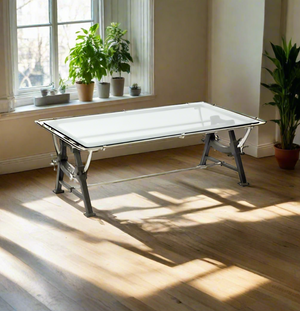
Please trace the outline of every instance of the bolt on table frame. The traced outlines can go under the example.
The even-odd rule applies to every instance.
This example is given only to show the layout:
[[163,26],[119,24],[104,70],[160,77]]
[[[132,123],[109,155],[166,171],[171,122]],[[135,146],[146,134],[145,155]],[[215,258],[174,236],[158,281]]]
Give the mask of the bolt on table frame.
[[[264,120],[247,116],[213,105],[202,102],[143,109],[88,116],[51,119],[45,120],[39,120],[35,122],[52,133],[56,154],[56,158],[52,160],[52,165],[57,166],[57,172],[54,193],[58,194],[64,192],[63,187],[84,201],[85,216],[90,217],[95,216],[89,195],[88,186],[102,185],[139,179],[197,169],[201,169],[216,165],[219,165],[238,172],[241,187],[248,185],[241,158],[245,142],[254,126],[265,124]],[[87,173],[92,157],[93,152],[116,146],[138,143],[169,138],[183,138],[187,135],[206,134],[204,141],[205,145],[202,157],[199,166],[146,175],[89,185],[87,183]],[[237,167],[209,156],[210,148],[234,157]],[[216,132],[221,130],[227,130],[229,134],[229,145],[222,144]],[[242,139],[237,140],[234,132],[235,128],[246,128],[246,133]],[[94,125],[89,129],[91,132],[82,133],[77,130],[79,124],[88,126],[90,122]],[[72,186],[64,181],[64,175],[79,183],[79,187]],[[68,148],[74,154],[75,167],[69,162],[67,152]],[[81,151],[88,151],[88,157],[85,164],[82,162]],[[150,116],[155,118],[155,123],[148,121]],[[108,132],[105,126],[113,122]],[[141,123],[136,125],[133,121],[137,122],[141,118]],[[211,164],[206,163],[211,160]]]

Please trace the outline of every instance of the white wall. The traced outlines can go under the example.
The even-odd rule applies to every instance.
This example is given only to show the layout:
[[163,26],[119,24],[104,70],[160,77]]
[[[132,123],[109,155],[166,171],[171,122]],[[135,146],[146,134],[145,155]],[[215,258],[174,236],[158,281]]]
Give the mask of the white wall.
[[[273,53],[270,42],[274,44],[281,44],[281,39],[284,34],[284,21],[285,17],[283,15],[284,8],[281,0],[266,0],[265,7],[264,37],[263,40],[263,52],[268,51],[271,55]],[[276,135],[278,128],[274,122],[269,121],[276,118],[276,109],[271,106],[265,105],[265,103],[272,101],[273,96],[271,92],[265,88],[261,86],[260,107],[260,117],[268,121],[268,123],[259,129],[258,144],[261,148],[261,154],[264,150],[270,154],[273,154],[273,145],[276,139]],[[262,69],[261,74],[261,81],[265,83],[272,83],[273,79],[266,70]],[[273,68],[273,63],[264,56],[262,59],[262,67]]]
[[[300,1],[298,0],[288,0],[287,3],[287,7],[286,28],[286,37],[288,40],[292,39],[292,42],[297,44],[298,48],[300,45],[300,17],[299,19],[300,13]],[[295,140],[295,144],[296,143],[300,145],[300,128],[298,128],[297,133]]]
[[[263,46],[264,24],[264,0],[212,0],[210,3],[210,53],[209,71],[210,71],[208,92],[209,96],[209,101],[215,104],[253,116],[259,116],[260,107],[260,84],[261,62]],[[258,133],[257,129],[255,129],[246,143],[251,147],[244,152],[257,156]]]

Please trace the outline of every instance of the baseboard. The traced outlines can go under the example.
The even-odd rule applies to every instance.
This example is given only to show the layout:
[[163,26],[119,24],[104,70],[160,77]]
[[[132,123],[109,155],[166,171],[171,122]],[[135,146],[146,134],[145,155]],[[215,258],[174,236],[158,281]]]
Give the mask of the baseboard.
[[53,153],[49,153],[36,155],[25,157],[0,161],[0,175],[3,174],[14,173],[24,171],[41,168],[45,167],[49,167],[52,157]]
[[[152,151],[169,149],[188,146],[196,145],[200,144],[203,137],[202,135],[194,135],[190,136],[187,136],[183,139],[176,138],[159,140],[145,143],[142,143],[119,146],[111,148],[108,148],[104,151],[95,152],[93,155],[93,160],[108,158],[127,155],[148,152]],[[49,167],[52,159],[55,154],[54,150],[53,152],[19,158],[0,161],[0,175],[25,171],[42,168]],[[72,156],[69,157],[72,159]]]
[[246,142],[247,147],[244,150],[245,154],[258,158],[266,157],[274,155],[274,144],[272,143],[257,145],[247,145],[247,143]]
[[257,150],[257,157],[259,158],[263,157],[272,156],[274,155],[274,143],[266,143],[268,144],[264,144],[258,145]]

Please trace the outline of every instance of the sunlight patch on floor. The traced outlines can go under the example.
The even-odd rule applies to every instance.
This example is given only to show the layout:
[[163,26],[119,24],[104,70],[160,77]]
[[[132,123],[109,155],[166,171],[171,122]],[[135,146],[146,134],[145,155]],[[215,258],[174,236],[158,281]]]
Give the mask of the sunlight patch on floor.
[[188,284],[205,293],[221,301],[226,301],[239,296],[264,285],[270,282],[270,280],[264,277],[243,269],[236,266],[232,266],[220,270],[203,277],[201,277],[195,280],[188,282]]
[[102,206],[104,210],[122,209],[124,210],[132,208],[138,209],[151,208],[159,207],[159,204],[156,203],[149,199],[144,196],[134,192],[133,192],[125,194],[112,196],[99,199],[93,199],[92,201],[92,205],[96,207],[98,206]]
[[10,290],[12,294],[18,295],[18,300],[23,293],[17,288],[21,288],[27,292],[38,300],[42,297],[45,299],[51,299],[52,295],[56,295],[56,299],[58,299],[57,294],[53,292],[53,288],[44,278],[42,274],[34,270],[28,265],[22,261],[22,260],[1,248],[0,251],[0,258],[1,262],[0,269],[0,274],[12,282]]
[[1,210],[1,219],[2,221],[6,221],[6,218],[8,222],[14,221],[13,222],[15,223],[16,227],[17,230],[21,230],[25,231],[30,234],[30,233],[34,233],[37,232],[37,226],[33,224],[32,220],[29,220],[25,218],[21,215],[19,215],[12,211],[6,210]]
[[143,273],[142,271],[139,272],[135,271],[132,275],[131,279],[131,283],[137,285],[134,289],[133,287],[131,291],[129,286],[126,293],[140,299],[148,297],[155,294],[156,292],[166,290],[179,286],[183,283],[189,282],[192,280],[201,278],[216,273],[220,270],[220,267],[209,263],[199,259],[197,259],[178,265],[174,267],[170,267],[163,265],[158,266],[154,269],[150,269],[148,270],[146,266]]
[[267,206],[263,208],[248,211],[241,213],[234,213],[233,218],[235,221],[252,223],[250,222],[259,222],[266,221],[278,218],[283,216],[286,217],[292,217],[296,214],[285,209],[280,207],[280,205],[276,205],[278,206]]
[[240,194],[239,192],[232,189],[226,188],[205,188],[206,191],[216,194],[220,195],[220,197],[227,198],[228,198],[239,195]]
[[186,200],[182,199],[178,199],[162,193],[161,192],[153,191],[149,191],[149,195],[150,194],[154,197],[166,202],[177,205],[181,204]]
[[244,200],[238,200],[237,203],[246,207],[252,208],[256,208],[256,205],[252,204],[251,203]]

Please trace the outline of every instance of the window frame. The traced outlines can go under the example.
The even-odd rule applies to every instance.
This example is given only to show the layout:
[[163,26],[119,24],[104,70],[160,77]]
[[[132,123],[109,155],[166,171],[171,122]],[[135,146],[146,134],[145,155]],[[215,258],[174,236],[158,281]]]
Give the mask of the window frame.
[[[131,71],[130,75],[124,73],[126,83],[125,88],[125,94],[127,93],[126,87],[134,83],[139,83],[142,87],[143,96],[154,95],[154,20],[153,16],[154,12],[154,0],[138,1],[140,0],[92,0],[93,17],[94,23],[99,23],[99,34],[104,38],[106,26],[113,21],[121,22],[121,27],[128,30],[127,38],[131,43],[130,48],[130,52],[135,62],[131,66]],[[16,107],[21,107],[23,112],[27,105],[29,110],[34,109],[34,97],[40,96],[40,87],[31,88],[27,90],[25,88],[19,93],[18,84],[18,66],[17,47],[16,0],[7,0],[7,5],[9,12],[9,21],[10,30],[8,33],[7,40],[10,52],[10,61],[6,68],[9,79],[8,91],[11,95],[13,104],[12,105],[11,112]],[[68,91],[71,101],[78,99],[78,95],[75,86],[69,86]],[[55,87],[58,87],[59,73],[57,69],[56,74]],[[93,101],[97,101],[96,87]],[[108,76],[103,79],[109,82],[111,77]],[[126,95],[123,99],[127,101],[131,99]],[[48,0],[53,6],[54,0]],[[109,98],[109,102],[115,98]],[[53,65],[51,70],[55,70]],[[58,69],[58,62],[56,58],[57,64]]]
[[83,20],[63,22],[58,22],[57,15],[57,0],[48,0],[49,10],[49,23],[36,24],[20,26],[17,25],[16,0],[10,0],[10,18],[12,22],[11,25],[11,37],[12,53],[16,56],[12,58],[13,92],[16,98],[23,98],[22,102],[16,106],[28,105],[28,101],[26,98],[30,99],[32,104],[32,99],[39,91],[44,86],[36,86],[28,88],[20,88],[18,78],[18,39],[17,35],[18,29],[25,29],[37,27],[49,27],[50,37],[50,74],[55,86],[58,87],[59,79],[58,45],[58,25],[67,25],[83,23],[90,23],[94,24],[99,22],[101,20],[100,13],[101,0],[91,0],[92,19],[88,20]]

